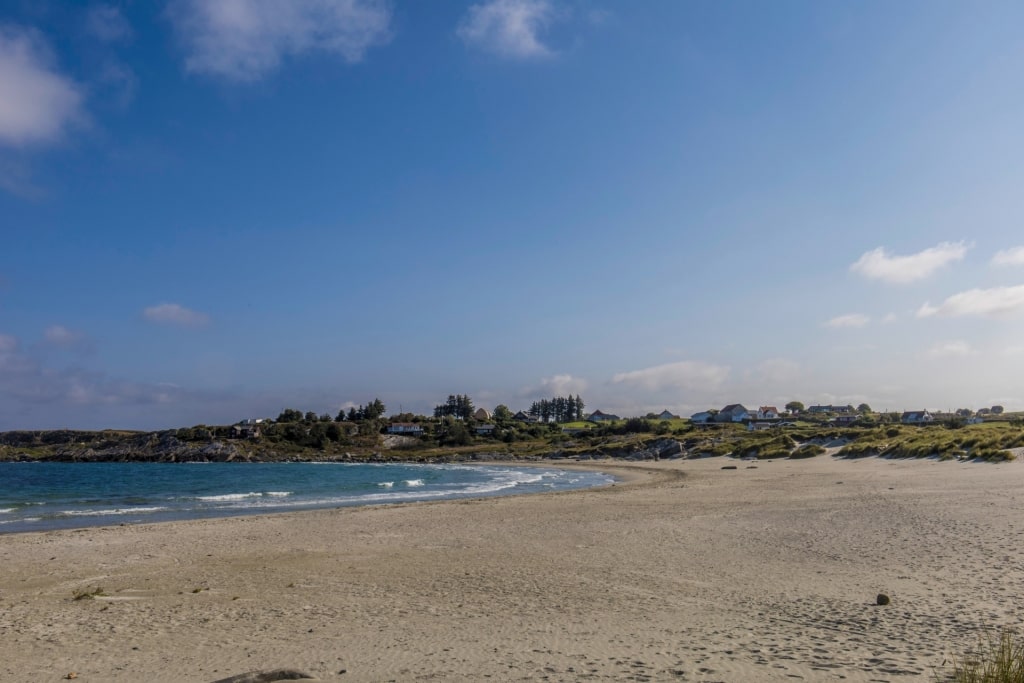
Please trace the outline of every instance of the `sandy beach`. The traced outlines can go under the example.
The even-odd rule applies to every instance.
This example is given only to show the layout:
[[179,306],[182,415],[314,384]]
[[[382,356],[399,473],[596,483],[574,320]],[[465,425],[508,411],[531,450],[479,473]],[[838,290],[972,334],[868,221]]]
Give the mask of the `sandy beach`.
[[[1024,463],[986,464],[931,461],[817,459],[750,463],[715,459],[587,466],[614,473],[624,480],[606,489],[515,497],[317,511],[288,514],[0,536],[0,680],[14,682],[57,681],[74,671],[79,681],[209,681],[256,669],[295,668],[327,681],[450,680],[912,681],[931,678],[943,662],[976,642],[980,628],[1019,625],[1024,614]],[[880,591],[892,596],[892,605],[875,606]],[[101,589],[94,599],[73,600],[73,595]]]

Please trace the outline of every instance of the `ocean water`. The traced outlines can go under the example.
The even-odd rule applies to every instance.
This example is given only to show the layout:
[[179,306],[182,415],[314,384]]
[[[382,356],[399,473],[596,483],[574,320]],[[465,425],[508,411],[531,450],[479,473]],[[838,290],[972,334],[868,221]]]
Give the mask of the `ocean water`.
[[269,513],[293,510],[516,494],[591,487],[611,483],[614,478],[603,473],[560,470],[556,467],[514,467],[447,464],[437,465],[317,463],[41,463],[0,462],[0,533]]

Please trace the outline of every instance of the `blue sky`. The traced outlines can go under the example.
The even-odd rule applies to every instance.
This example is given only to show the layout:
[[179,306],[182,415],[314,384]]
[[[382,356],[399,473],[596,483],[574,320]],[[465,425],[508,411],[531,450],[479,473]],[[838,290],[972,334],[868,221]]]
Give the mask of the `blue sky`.
[[378,1],[373,0],[58,2],[11,0],[0,11],[0,428],[159,428],[276,415],[284,406],[327,413],[380,396],[392,411],[428,412],[450,393],[467,393],[481,406],[525,407],[536,398],[580,392],[590,408],[632,415],[665,408],[685,414],[726,404],[868,403],[877,409],[1024,408],[1024,42],[1024,6],[1014,2],[612,2],[576,0]]

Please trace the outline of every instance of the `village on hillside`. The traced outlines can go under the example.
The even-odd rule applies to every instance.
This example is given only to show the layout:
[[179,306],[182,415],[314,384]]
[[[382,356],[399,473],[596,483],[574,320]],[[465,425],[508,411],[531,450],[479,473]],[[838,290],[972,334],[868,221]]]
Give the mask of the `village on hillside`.
[[[467,396],[449,396],[449,403],[440,405],[432,417],[407,413],[383,417],[384,405],[378,400],[368,406],[339,413],[338,417],[286,410],[277,419],[253,418],[243,420],[231,427],[229,437],[244,439],[259,439],[263,431],[271,425],[290,422],[333,423],[335,428],[349,435],[366,433],[365,421],[373,420],[372,430],[392,436],[421,437],[451,432],[453,423],[460,425],[455,431],[482,438],[507,436],[511,427],[526,429],[532,426],[558,429],[567,434],[577,434],[601,427],[639,421],[647,424],[668,423],[675,427],[683,425],[699,429],[710,429],[727,425],[741,425],[750,431],[781,429],[809,424],[840,427],[886,424],[922,425],[955,423],[961,425],[977,424],[1001,416],[1004,408],[959,409],[951,412],[920,410],[896,412],[875,412],[867,405],[805,405],[795,400],[781,409],[771,404],[750,409],[739,403],[726,405],[719,409],[711,408],[683,417],[668,410],[634,417],[624,417],[597,409],[585,414],[581,397],[537,402],[529,409],[513,412],[504,405],[497,406],[494,411],[474,407]],[[559,412],[547,408],[568,400],[569,409]],[[377,406],[375,412],[368,412],[373,405]]]

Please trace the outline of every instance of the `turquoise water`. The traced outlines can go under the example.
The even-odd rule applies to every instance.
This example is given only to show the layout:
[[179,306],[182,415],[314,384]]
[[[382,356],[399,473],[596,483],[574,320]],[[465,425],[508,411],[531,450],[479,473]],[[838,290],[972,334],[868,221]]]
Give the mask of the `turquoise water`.
[[611,483],[614,478],[603,473],[560,470],[556,467],[518,467],[451,465],[386,465],[323,463],[12,463],[0,463],[0,533],[269,513],[307,509],[516,494],[591,487]]

